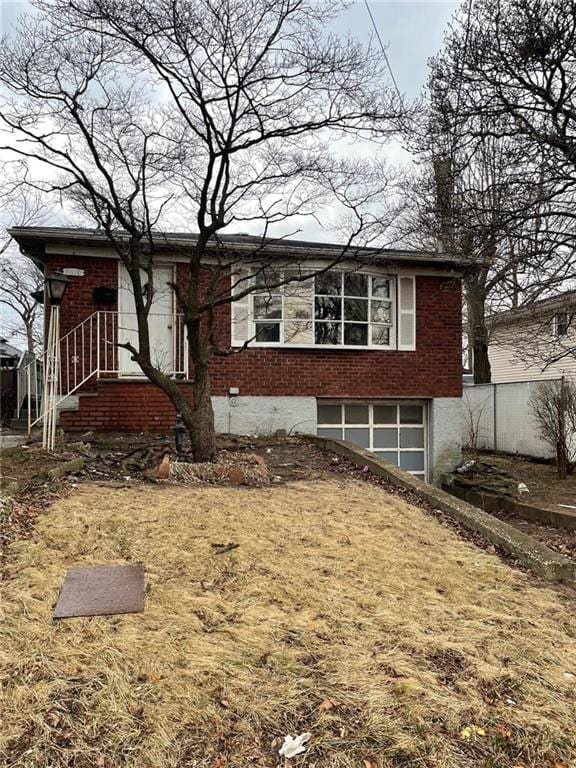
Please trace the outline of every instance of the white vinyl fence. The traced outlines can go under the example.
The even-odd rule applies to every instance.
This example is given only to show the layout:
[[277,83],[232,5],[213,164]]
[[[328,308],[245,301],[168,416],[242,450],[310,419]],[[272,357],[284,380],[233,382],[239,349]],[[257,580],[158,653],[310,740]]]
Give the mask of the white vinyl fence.
[[465,385],[463,396],[463,445],[471,445],[475,439],[477,448],[515,453],[542,458],[554,458],[555,451],[538,436],[535,422],[531,414],[529,403],[531,393],[540,382],[522,382],[476,385]]

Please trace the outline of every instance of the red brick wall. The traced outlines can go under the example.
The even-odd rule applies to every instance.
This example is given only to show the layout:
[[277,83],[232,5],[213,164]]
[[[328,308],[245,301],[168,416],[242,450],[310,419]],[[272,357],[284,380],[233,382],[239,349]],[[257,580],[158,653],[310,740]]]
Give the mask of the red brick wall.
[[[175,408],[164,393],[150,384],[143,382],[111,379],[98,381],[96,392],[80,396],[80,407],[78,411],[63,411],[60,415],[60,425],[65,429],[74,429],[103,431],[154,432],[171,432],[175,422]],[[181,384],[185,390],[191,391],[191,384]]]
[[[438,276],[418,276],[416,284],[417,316],[417,349],[413,352],[259,348],[246,350],[231,357],[214,359],[211,366],[213,395],[225,395],[230,387],[239,387],[241,395],[284,395],[350,397],[456,397],[461,395],[462,381],[461,348],[461,289],[459,280]],[[118,381],[98,384],[98,396],[81,398],[81,412],[62,413],[62,424],[66,427],[164,431],[173,427],[174,409],[162,393],[144,382]],[[71,266],[85,269],[85,277],[73,278],[61,310],[61,323],[63,333],[99,308],[92,300],[92,288],[102,285],[117,287],[117,264],[114,260],[76,257],[53,257],[48,266],[49,270]],[[217,334],[222,345],[229,342],[230,309],[226,304],[218,313]],[[179,265],[178,280],[185,280],[185,267]]]
[[[347,397],[459,397],[462,391],[461,330],[461,292],[460,281],[447,278],[418,276],[416,281],[417,321],[416,352],[388,351],[256,348],[246,350],[237,355],[215,360],[212,367],[213,394],[224,395],[230,386],[240,387],[240,395],[301,395]],[[222,313],[224,326],[229,327],[229,305]]]

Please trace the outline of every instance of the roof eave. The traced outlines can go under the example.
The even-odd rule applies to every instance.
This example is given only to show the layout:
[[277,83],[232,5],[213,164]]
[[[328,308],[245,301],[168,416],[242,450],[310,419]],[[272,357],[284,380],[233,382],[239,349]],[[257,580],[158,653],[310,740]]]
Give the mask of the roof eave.
[[[79,245],[111,245],[108,237],[103,232],[80,230],[36,229],[24,227],[13,227],[7,231],[18,244],[22,252],[34,261],[41,269],[44,265],[47,257],[45,246],[47,242],[64,244],[75,243]],[[416,263],[420,265],[452,269],[458,273],[473,266],[467,261],[446,257],[434,252],[418,251],[390,250],[366,248],[360,249],[349,256],[359,260],[368,260],[377,258],[382,261],[404,263]],[[343,245],[328,244],[324,247],[320,244],[309,242],[284,240],[268,241],[259,248],[272,256],[298,255],[313,258],[337,258],[342,252]],[[168,235],[157,235],[160,245],[172,250],[187,248],[194,242],[193,237],[181,237]],[[222,238],[224,245],[239,251],[253,251],[258,244],[254,239],[243,241],[241,236],[237,235],[228,240]]]

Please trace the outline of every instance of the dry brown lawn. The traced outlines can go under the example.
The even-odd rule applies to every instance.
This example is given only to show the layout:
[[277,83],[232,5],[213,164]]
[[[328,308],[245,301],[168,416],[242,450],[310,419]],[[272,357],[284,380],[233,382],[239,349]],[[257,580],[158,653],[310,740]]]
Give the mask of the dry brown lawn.
[[[286,761],[287,765],[332,768],[497,766],[572,766],[576,751],[576,677],[576,639],[575,596],[543,585],[461,539],[424,512],[374,486],[344,477],[261,489],[174,486],[115,489],[86,485],[40,518],[33,538],[10,545],[10,578],[0,586],[0,766],[35,768],[193,768],[242,768],[278,765],[278,745],[286,733],[312,732],[308,754]],[[51,611],[68,566],[142,561],[146,564],[147,594],[144,614],[52,621]],[[211,544],[231,542],[241,546],[219,555]]]

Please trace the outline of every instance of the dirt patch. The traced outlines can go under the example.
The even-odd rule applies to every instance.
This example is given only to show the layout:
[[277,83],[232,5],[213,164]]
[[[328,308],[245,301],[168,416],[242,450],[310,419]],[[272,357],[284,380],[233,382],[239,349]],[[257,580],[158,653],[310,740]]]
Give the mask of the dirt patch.
[[481,453],[481,460],[486,460],[504,470],[520,483],[524,483],[529,488],[529,493],[522,495],[522,501],[546,509],[558,510],[558,504],[576,505],[576,474],[570,475],[564,480],[559,480],[556,468],[551,464],[529,460],[525,458],[498,454]]
[[53,453],[43,450],[37,443],[14,448],[5,449],[0,455],[1,482],[16,481],[21,487],[32,484],[39,485],[48,480],[48,472],[68,460],[71,454],[67,452],[65,456],[59,453]]
[[[9,549],[10,581],[4,585],[0,614],[0,764],[41,768],[87,767],[268,768],[279,765],[278,750],[286,733],[312,732],[309,752],[292,763],[327,768],[425,766],[429,768],[501,767],[550,768],[575,759],[576,643],[574,600],[568,593],[545,587],[463,540],[420,509],[374,485],[346,475],[262,488],[145,486],[117,489],[84,484],[41,516],[33,539],[14,543]],[[49,615],[68,565],[145,562],[147,591],[144,615],[53,622]],[[223,552],[213,545],[229,541],[239,545]]]

